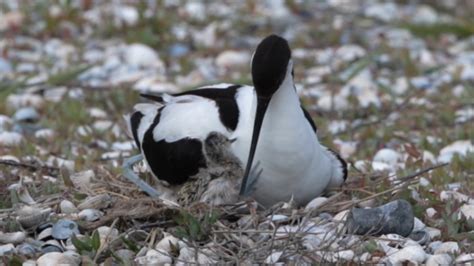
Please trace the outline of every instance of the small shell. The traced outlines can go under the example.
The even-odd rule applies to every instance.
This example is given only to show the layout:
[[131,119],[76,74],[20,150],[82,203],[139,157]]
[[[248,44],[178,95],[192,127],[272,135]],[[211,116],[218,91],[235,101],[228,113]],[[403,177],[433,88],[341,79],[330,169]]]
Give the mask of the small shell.
[[78,224],[73,221],[65,219],[60,219],[62,220],[57,221],[52,228],[52,235],[55,239],[64,240],[70,237],[74,234],[79,234]]
[[63,248],[60,243],[56,240],[47,240],[41,247],[41,251],[42,253],[57,252],[62,252],[64,251]]
[[20,183],[16,183],[11,185],[7,188],[12,192],[15,193],[17,198],[23,203],[30,205],[34,204],[36,203],[34,199],[31,196],[27,188]]
[[68,200],[62,200],[60,204],[60,207],[61,213],[68,214],[76,213],[78,212],[78,208],[72,202]]
[[29,206],[26,206],[17,211],[17,216],[18,214],[17,221],[25,228],[31,228],[39,225],[45,222],[49,216],[51,212],[51,208],[43,209],[34,208]]
[[89,197],[82,202],[82,203],[78,205],[79,210],[90,209],[103,209],[109,207],[111,203],[111,199],[110,195],[106,194],[100,194],[95,196]]
[[17,244],[21,243],[25,240],[26,236],[25,232],[18,232],[6,233],[0,232],[0,244],[6,244],[10,243],[13,244]]
[[53,252],[47,253],[38,258],[37,263],[38,266],[60,265],[79,265],[81,261],[81,260],[80,256],[76,253],[74,252],[68,251],[64,253],[57,252]]
[[430,236],[426,231],[422,230],[418,230],[416,231],[412,231],[412,233],[408,236],[412,239],[418,243],[418,244],[423,245],[424,245],[430,241]]
[[100,211],[95,209],[85,209],[80,212],[79,211],[78,217],[83,220],[91,222],[100,219],[103,215],[104,214]]

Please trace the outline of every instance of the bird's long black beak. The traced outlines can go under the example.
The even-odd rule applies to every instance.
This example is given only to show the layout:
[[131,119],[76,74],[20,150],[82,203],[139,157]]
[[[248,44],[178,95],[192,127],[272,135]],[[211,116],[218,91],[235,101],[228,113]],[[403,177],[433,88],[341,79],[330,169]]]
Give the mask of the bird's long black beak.
[[253,131],[251,143],[250,150],[246,167],[240,190],[240,195],[244,195],[247,190],[249,174],[251,170],[254,157],[263,121],[267,108],[271,98],[269,97],[265,97],[257,96],[257,103],[256,112]]

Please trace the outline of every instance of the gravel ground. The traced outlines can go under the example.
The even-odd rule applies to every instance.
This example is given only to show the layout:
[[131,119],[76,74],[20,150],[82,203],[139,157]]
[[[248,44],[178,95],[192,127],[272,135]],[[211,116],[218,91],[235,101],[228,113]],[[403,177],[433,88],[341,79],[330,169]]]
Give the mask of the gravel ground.
[[[474,263],[474,42],[473,1],[362,1],[332,0],[310,1],[109,1],[10,1],[0,1],[0,225],[0,264],[24,265],[81,264],[135,264],[140,265],[209,263],[380,263],[398,265],[405,263],[435,265]],[[350,164],[348,180],[342,188],[299,209],[290,202],[278,204],[268,210],[257,210],[253,201],[240,202],[232,206],[180,208],[149,198],[123,178],[120,167],[124,158],[139,152],[127,134],[123,117],[139,99],[138,92],[173,93],[217,82],[251,84],[249,62],[255,45],[269,33],[277,33],[288,39],[293,50],[297,91],[318,126],[318,136],[322,143],[339,151]],[[409,203],[413,210],[413,231],[407,236],[392,234],[352,234],[345,222],[352,208],[374,208],[399,199]],[[154,182],[142,164],[135,168],[146,181]]]

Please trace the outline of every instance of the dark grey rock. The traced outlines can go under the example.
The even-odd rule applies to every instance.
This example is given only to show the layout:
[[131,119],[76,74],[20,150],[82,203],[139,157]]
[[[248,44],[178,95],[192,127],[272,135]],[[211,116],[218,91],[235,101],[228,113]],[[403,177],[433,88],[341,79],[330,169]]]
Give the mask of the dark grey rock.
[[52,234],[53,238],[61,240],[64,240],[70,237],[74,234],[79,234],[78,224],[73,221],[65,219],[61,219],[63,220],[59,220],[56,224],[55,223],[52,229]]
[[349,233],[360,235],[371,235],[378,236],[378,235],[394,233],[406,237],[412,232],[414,225],[414,217],[412,207],[406,200],[396,200],[375,208],[367,209],[353,208],[349,213],[346,223]]

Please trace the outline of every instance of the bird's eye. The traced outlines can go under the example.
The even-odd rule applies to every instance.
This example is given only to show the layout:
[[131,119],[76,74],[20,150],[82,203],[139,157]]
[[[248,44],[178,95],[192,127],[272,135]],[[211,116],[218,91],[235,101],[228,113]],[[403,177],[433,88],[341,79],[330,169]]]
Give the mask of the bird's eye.
[[294,69],[292,69],[291,74],[294,79]]

